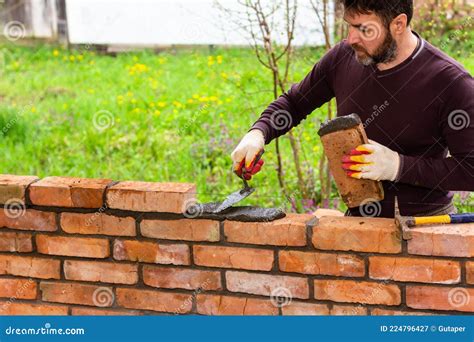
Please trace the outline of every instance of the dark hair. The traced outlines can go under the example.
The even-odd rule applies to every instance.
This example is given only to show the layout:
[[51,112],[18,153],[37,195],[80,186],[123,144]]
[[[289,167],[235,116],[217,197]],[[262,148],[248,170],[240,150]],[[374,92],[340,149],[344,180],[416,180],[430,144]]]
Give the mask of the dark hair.
[[387,26],[394,18],[401,14],[407,14],[407,25],[409,25],[413,16],[413,0],[399,0],[395,1],[391,0],[338,0],[343,4],[346,11],[363,14],[367,14],[370,12],[377,14]]

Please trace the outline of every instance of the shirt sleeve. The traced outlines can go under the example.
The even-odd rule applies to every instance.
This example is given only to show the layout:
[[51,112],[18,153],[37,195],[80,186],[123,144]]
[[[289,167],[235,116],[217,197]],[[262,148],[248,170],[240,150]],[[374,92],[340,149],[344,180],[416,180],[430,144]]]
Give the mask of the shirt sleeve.
[[269,144],[274,139],[286,133],[296,126],[317,108],[329,101],[335,96],[332,85],[338,52],[342,43],[340,43],[327,52],[319,62],[315,64],[313,68],[302,81],[296,84],[292,85],[290,89],[269,105],[263,112],[260,117],[252,126],[249,131],[253,129],[258,129],[263,132],[265,139],[265,144]]
[[445,191],[474,191],[474,79],[468,74],[461,74],[441,96],[442,105],[440,106],[439,119],[440,130],[443,138],[447,145],[451,156],[447,158],[429,158],[401,155],[401,163],[399,173],[396,181],[409,184]]

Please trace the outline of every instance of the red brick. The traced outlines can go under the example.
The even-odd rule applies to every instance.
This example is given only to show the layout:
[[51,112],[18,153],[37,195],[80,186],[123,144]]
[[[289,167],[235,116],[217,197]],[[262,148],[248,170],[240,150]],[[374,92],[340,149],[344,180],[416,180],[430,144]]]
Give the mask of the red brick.
[[270,250],[257,249],[251,248],[228,247],[220,246],[199,246],[195,245],[193,248],[193,255],[195,264],[203,266],[226,268],[231,268],[251,270],[256,270],[269,271],[272,269],[274,260],[274,252]]
[[7,274],[11,275],[29,277],[47,279],[60,279],[60,261],[52,259],[25,256],[7,255],[0,255],[0,274]]
[[466,262],[466,272],[467,282],[470,284],[474,284],[474,262]]
[[119,288],[115,291],[117,292],[117,302],[119,306],[127,308],[145,310],[174,313],[187,313],[191,311],[192,305],[192,295],[174,293],[149,290],[143,290],[124,288]]
[[330,315],[339,316],[353,316],[368,315],[368,311],[366,307],[360,306],[335,305],[334,304],[331,310]]
[[45,212],[39,211],[32,209],[22,209],[16,210],[11,209],[7,210],[0,210],[0,227],[4,227],[13,229],[24,230],[47,231],[55,231],[57,230],[55,213],[51,212]]
[[27,234],[11,232],[0,232],[0,251],[5,252],[32,252],[32,234]]
[[273,305],[270,300],[266,300],[251,298],[216,295],[199,294],[197,297],[197,312],[206,315],[278,315],[278,307]]
[[285,315],[305,316],[316,315],[329,315],[330,311],[327,304],[318,304],[299,302],[295,302],[293,301],[287,305],[282,305],[282,314]]
[[11,203],[9,202],[18,203],[25,203],[25,191],[29,184],[39,179],[38,177],[34,176],[21,176],[4,174],[0,176],[0,204]]
[[114,245],[114,258],[117,260],[125,260],[163,264],[186,265],[190,265],[190,256],[189,247],[184,244],[160,244],[151,242],[147,242],[130,240],[115,240]]
[[162,183],[148,182],[124,181],[116,184],[109,188],[107,192],[107,203],[110,208],[143,212],[157,212],[184,213],[186,210],[186,205],[195,198],[196,188],[194,184],[184,183]]
[[474,257],[474,223],[464,224],[444,225],[415,228],[412,229],[412,239],[408,241],[408,252],[412,254],[442,256],[465,257]]
[[279,294],[285,294],[285,297],[305,299],[309,298],[309,289],[308,282],[306,278],[252,273],[230,271],[226,271],[226,282],[228,290],[232,292],[241,292],[259,295],[284,297]]
[[31,185],[29,195],[33,204],[45,206],[67,207],[90,208],[99,208],[103,206],[103,196],[106,186],[112,181],[108,179],[93,179],[70,177],[47,177]]
[[406,302],[407,306],[416,309],[441,310],[474,312],[474,288],[450,287],[415,286],[407,286],[406,291]]
[[141,315],[141,313],[137,311],[125,310],[100,309],[93,308],[87,307],[72,307],[71,311],[71,315],[75,315],[98,316],[130,316]]
[[3,297],[15,299],[35,299],[37,294],[37,286],[36,282],[32,279],[20,279],[0,278],[0,297]]
[[459,262],[447,260],[414,258],[390,257],[384,257],[374,256],[369,258],[369,270],[370,278],[377,279],[391,280],[407,282],[421,282],[447,284],[459,283],[461,279],[461,268]]
[[337,302],[345,302],[367,304],[398,305],[401,303],[401,293],[399,287],[395,285],[385,284],[373,282],[345,280],[324,280],[316,279],[314,282],[314,293],[315,299],[324,300],[329,300]]
[[346,254],[320,253],[293,251],[279,251],[279,267],[281,271],[308,274],[315,274],[355,277],[362,277],[365,273],[365,267],[364,260],[358,256]]
[[375,308],[371,310],[371,315],[373,316],[377,315],[390,316],[404,316],[402,315],[411,316],[418,316],[418,315],[422,316],[429,315],[434,315],[431,313],[412,311],[392,310],[390,310],[382,309],[378,308]]
[[109,307],[113,305],[115,297],[111,287],[98,286],[94,285],[87,285],[74,283],[47,282],[43,281],[40,284],[40,289],[43,301],[86,305],[104,307]]
[[39,304],[31,303],[4,301],[0,301],[0,315],[9,315],[13,316],[22,315],[35,315],[33,316],[42,315],[53,316],[60,315],[68,315],[68,306],[59,305]]
[[336,209],[319,208],[313,212],[312,215],[318,218],[318,219],[324,216],[337,216],[341,217],[344,216],[344,213]]
[[145,265],[143,268],[143,280],[146,285],[162,288],[178,288],[190,290],[202,289],[205,290],[218,290],[222,289],[220,272],[216,271],[208,271],[188,269],[180,268],[162,267]]
[[136,284],[138,280],[138,266],[129,264],[120,264],[112,262],[79,261],[72,260],[66,260],[64,263],[64,270],[65,278],[71,280],[102,282],[124,284]]
[[131,217],[118,217],[97,212],[97,213],[86,214],[72,213],[62,213],[60,219],[61,229],[68,233],[87,234],[94,234],[118,236],[136,236],[135,218]]
[[74,256],[94,258],[107,258],[110,254],[109,243],[107,239],[73,237],[66,237],[43,235],[36,235],[36,242],[38,253],[53,255]]
[[307,242],[307,230],[306,223],[315,217],[309,214],[286,214],[288,215],[284,218],[270,222],[250,222],[228,221],[224,221],[224,231],[227,241],[233,242],[263,245],[292,246],[305,246]]
[[401,243],[400,234],[393,219],[377,218],[351,217],[336,217],[326,216],[319,219],[318,223],[313,229],[313,233],[312,242],[315,248],[325,250],[334,250],[370,252],[383,253],[401,253]]
[[141,222],[140,226],[141,234],[147,237],[161,239],[177,240],[196,241],[207,241],[214,242],[219,241],[220,237],[219,228],[219,221],[200,219],[189,219],[167,220],[150,220],[146,219]]

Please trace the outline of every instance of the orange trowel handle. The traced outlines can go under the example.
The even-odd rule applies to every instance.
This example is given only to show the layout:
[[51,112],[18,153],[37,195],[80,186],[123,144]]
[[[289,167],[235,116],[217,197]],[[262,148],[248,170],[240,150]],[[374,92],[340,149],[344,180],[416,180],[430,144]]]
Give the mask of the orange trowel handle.
[[263,148],[255,157],[252,161],[248,170],[245,166],[245,158],[240,164],[238,169],[234,171],[238,177],[242,178],[243,179],[250,180],[252,176],[259,172],[263,166],[264,162],[261,158],[264,152]]

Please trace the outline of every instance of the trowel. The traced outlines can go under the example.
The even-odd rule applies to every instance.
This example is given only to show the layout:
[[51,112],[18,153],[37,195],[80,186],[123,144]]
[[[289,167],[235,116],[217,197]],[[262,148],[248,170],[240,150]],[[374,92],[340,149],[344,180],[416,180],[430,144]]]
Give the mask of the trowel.
[[[247,181],[244,176],[246,171],[244,166],[242,169],[242,176],[241,176],[243,183],[243,187],[242,189],[232,193],[212,212],[215,214],[219,213],[239,202],[251,195],[255,190],[255,188],[250,187]],[[256,165],[265,151],[261,151],[256,157],[252,165]]]

